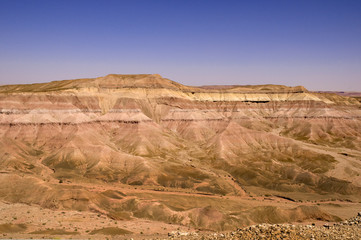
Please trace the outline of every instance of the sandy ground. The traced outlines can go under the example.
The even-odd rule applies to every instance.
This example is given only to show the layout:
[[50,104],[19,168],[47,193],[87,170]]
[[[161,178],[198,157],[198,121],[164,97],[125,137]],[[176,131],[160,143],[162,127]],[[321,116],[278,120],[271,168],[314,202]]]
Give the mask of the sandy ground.
[[[130,221],[117,221],[100,214],[89,212],[84,212],[64,210],[65,211],[45,209],[35,206],[31,206],[23,204],[11,204],[0,202],[0,234],[0,238],[54,238],[52,237],[68,238],[97,239],[106,237],[101,234],[91,234],[92,230],[111,227],[124,229],[135,234],[127,234],[125,238],[142,239],[143,236],[147,236],[147,238],[156,237],[166,237],[169,231],[195,231],[195,229],[177,225],[138,219]],[[32,232],[50,230],[56,229],[72,233],[70,234],[61,235],[43,234],[33,234]],[[1,227],[6,225],[24,225],[26,229],[22,231],[11,233],[11,227],[5,229]]]
[[[168,238],[168,234],[175,231],[193,233],[197,232],[200,236],[209,232],[185,226],[141,219],[123,220],[114,220],[104,215],[98,213],[64,210],[57,210],[45,209],[35,205],[19,204],[21,203],[12,204],[4,202],[0,202],[0,238],[6,239],[11,238],[20,239],[58,238],[65,239],[104,239],[108,238],[125,239],[159,239]],[[302,205],[316,205],[327,212],[340,216],[345,220],[355,215],[361,208],[361,204],[338,201],[334,201],[330,202],[326,201],[318,202],[303,202]],[[225,197],[231,200],[236,200],[245,205],[252,206],[272,205],[282,207],[294,207],[301,204],[274,197]],[[148,190],[144,190],[138,191],[134,189],[129,189],[124,192],[136,194],[143,191],[156,194],[173,194],[188,195],[185,193],[161,193]],[[222,197],[216,196],[198,196],[201,198],[210,198],[221,201]],[[91,232],[100,229],[107,229],[104,234]],[[325,222],[311,221],[317,225],[321,225]],[[123,229],[132,233],[124,234]]]

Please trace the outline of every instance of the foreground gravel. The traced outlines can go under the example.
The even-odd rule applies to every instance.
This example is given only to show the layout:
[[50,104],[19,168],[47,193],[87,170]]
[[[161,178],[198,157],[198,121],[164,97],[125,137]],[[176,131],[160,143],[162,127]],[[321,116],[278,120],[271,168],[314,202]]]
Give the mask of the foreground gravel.
[[177,232],[177,231],[169,233],[169,239],[243,239],[247,240],[264,239],[305,239],[313,240],[324,239],[350,239],[354,240],[361,239],[361,211],[357,216],[346,221],[333,224],[326,224],[322,226],[306,225],[276,224],[260,224],[238,229],[232,232],[205,234],[192,233],[190,232]]

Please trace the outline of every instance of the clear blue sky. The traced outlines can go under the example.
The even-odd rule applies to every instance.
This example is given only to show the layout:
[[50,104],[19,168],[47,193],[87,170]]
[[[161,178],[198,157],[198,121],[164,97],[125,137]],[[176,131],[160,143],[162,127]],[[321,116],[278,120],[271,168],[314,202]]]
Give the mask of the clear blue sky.
[[30,83],[56,80],[103,76],[109,73],[158,73],[177,82],[189,85],[220,84],[268,84],[303,85],[310,90],[328,90],[361,91],[361,0],[294,0],[276,1],[178,0],[96,0],[43,0],[0,0],[0,84]]

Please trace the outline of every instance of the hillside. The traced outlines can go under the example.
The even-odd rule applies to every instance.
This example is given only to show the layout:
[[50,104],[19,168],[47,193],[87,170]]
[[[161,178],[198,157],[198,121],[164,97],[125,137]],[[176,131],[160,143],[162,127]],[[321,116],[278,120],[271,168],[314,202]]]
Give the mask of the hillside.
[[[91,228],[84,225],[89,219],[105,217],[104,223],[116,226],[123,223],[128,232],[154,234],[145,227],[152,223],[164,226],[158,232],[163,233],[176,228],[186,228],[221,231],[257,223],[271,223],[325,221],[336,221],[354,216],[361,207],[361,104],[357,99],[332,93],[311,92],[301,86],[291,87],[278,85],[240,86],[205,86],[199,87],[185,86],[155,74],[129,75],[111,74],[100,78],[58,81],[38,84],[0,86],[0,199],[6,208],[13,209],[18,205],[49,210],[46,216],[63,211],[70,215],[77,211],[82,213],[85,220],[77,228],[82,235],[87,235]],[[18,232],[28,233],[35,231],[46,235],[49,224],[53,230],[63,228],[51,219],[47,227],[34,217],[18,217],[11,219],[11,210],[8,221],[3,215],[0,224],[26,224]],[[73,232],[75,227],[64,223],[67,231]],[[131,225],[136,221],[140,222],[138,226]]]

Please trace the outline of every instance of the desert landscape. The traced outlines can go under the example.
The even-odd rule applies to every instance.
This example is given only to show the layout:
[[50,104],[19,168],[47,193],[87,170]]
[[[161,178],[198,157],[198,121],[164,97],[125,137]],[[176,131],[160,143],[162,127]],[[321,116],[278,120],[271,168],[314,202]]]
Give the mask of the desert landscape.
[[359,93],[315,92],[300,86],[291,87],[280,85],[185,86],[156,74],[144,74],[132,75],[110,74],[103,77],[49,82],[45,83],[0,86],[0,238],[49,238],[98,239],[102,238],[143,239],[179,238],[184,239],[357,239],[361,238],[361,134],[361,106]]

